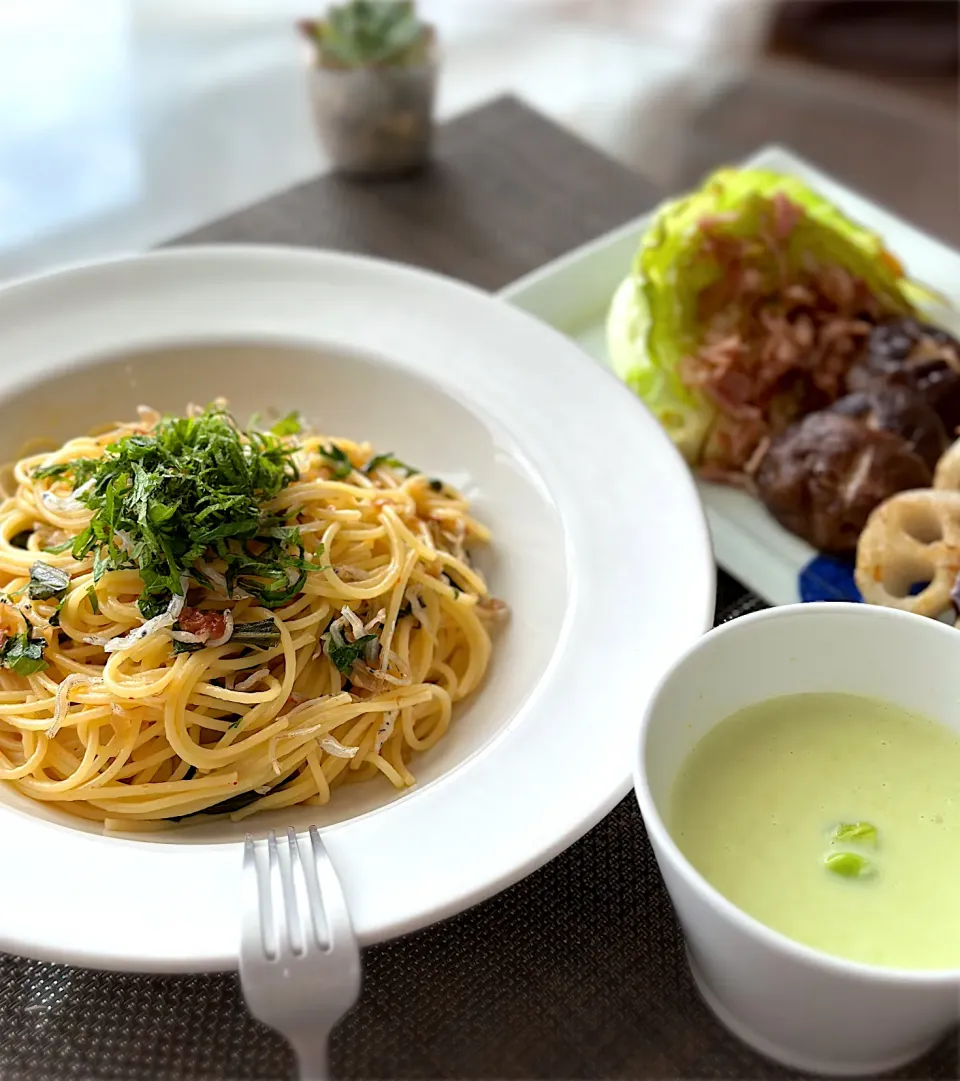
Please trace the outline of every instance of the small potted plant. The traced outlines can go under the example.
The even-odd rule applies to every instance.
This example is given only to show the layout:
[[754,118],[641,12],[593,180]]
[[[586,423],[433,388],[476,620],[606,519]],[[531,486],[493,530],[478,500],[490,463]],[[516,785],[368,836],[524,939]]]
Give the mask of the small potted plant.
[[434,29],[418,19],[413,0],[351,0],[331,7],[323,20],[299,22],[299,28],[311,43],[315,60],[311,73],[311,93],[321,141],[339,171],[361,175],[383,175],[405,173],[423,164],[430,151],[437,70]]

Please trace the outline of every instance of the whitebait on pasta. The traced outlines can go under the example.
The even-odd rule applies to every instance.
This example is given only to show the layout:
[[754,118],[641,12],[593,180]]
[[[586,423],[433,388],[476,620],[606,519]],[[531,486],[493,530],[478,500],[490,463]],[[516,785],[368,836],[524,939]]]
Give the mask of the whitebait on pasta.
[[409,759],[445,736],[454,704],[478,689],[489,663],[491,613],[500,609],[469,559],[470,548],[489,539],[459,491],[363,444],[311,434],[291,415],[269,431],[240,429],[220,403],[177,419],[141,409],[140,420],[20,461],[0,512],[0,776],[25,795],[116,829],[144,829],[203,812],[244,817],[258,810],[327,802],[338,786],[383,776],[398,789],[414,783]]

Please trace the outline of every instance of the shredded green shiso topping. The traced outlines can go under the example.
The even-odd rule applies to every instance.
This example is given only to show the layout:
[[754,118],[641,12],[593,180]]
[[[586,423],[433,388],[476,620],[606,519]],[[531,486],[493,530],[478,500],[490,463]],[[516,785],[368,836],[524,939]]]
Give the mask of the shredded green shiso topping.
[[[223,559],[229,593],[240,587],[271,609],[287,603],[302,590],[308,573],[321,567],[308,559],[298,530],[283,518],[266,512],[263,508],[300,475],[293,458],[296,448],[276,433],[240,429],[230,414],[213,405],[194,417],[164,417],[150,432],[128,434],[106,447],[102,458],[76,460],[38,469],[33,476],[72,479],[75,497],[94,512],[89,525],[72,543],[72,556],[79,561],[93,554],[95,582],[107,571],[135,567],[144,583],[138,606],[146,619],[164,611],[173,596],[184,594],[187,577],[209,587],[210,583],[194,564],[205,558]],[[277,426],[283,436],[295,434],[293,417]]]

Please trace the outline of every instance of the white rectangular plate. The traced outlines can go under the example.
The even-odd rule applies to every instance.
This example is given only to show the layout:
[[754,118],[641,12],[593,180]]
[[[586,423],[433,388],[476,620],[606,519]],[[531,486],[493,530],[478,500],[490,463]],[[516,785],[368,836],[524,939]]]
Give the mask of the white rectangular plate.
[[[615,290],[628,272],[642,233],[653,215],[647,214],[529,274],[501,291],[500,296],[576,340],[593,360],[606,364],[605,325],[607,310]],[[699,488],[710,525],[716,558],[721,566],[773,605],[799,601],[798,575],[816,554],[811,547],[779,526],[759,502],[743,492],[700,481]],[[746,167],[759,167],[799,177],[854,219],[881,234],[892,252],[903,262],[910,277],[928,284],[960,308],[960,254],[838,182],[782,148],[769,146],[745,163]],[[960,318],[955,310],[930,312],[933,320],[960,334]]]

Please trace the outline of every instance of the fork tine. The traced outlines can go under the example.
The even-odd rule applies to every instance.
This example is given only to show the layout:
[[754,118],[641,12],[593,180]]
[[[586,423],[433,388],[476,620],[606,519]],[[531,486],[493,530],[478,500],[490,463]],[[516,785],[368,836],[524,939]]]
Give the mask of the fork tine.
[[295,834],[307,895],[310,919],[315,944],[323,951],[331,947],[324,902],[317,873],[312,843],[305,854],[299,838]]
[[316,828],[311,825],[309,832],[314,865],[323,902],[322,907],[326,923],[330,950],[352,941],[354,934],[347,904],[337,875],[329,856]]
[[304,870],[295,829],[287,828],[287,844],[280,848],[282,856],[280,864],[285,909],[288,926],[288,936],[292,950],[296,955],[301,955],[306,951],[308,939],[307,923],[309,919],[308,907],[304,892]]
[[276,918],[275,923],[279,955],[296,952],[294,944],[294,929],[298,924],[298,918],[289,847],[279,844],[275,831],[270,831],[267,841],[270,892],[275,905]]
[[243,940],[248,943],[258,943],[260,955],[268,959],[275,959],[277,942],[269,875],[269,862],[268,853],[259,850],[253,836],[248,833],[245,838],[242,883],[244,905],[242,921]]
[[273,960],[278,957],[281,949],[282,915],[277,908],[273,883],[276,873],[277,864],[276,841],[274,832],[270,831],[266,839],[266,850],[260,853],[259,863],[261,898],[263,905],[263,923],[267,957]]
[[[272,831],[264,841],[255,841],[248,835],[245,842],[243,884],[245,907],[239,969],[244,1000],[255,1017],[289,1038],[297,1054],[301,1077],[313,1081],[328,1079],[327,1046],[332,1025],[357,1001],[362,981],[361,957],[339,881],[316,829],[311,827],[309,840],[289,829],[285,845]],[[293,940],[297,937],[302,948],[294,953]],[[320,924],[325,920],[326,926],[321,943]]]
[[242,942],[251,944],[258,943],[260,954],[266,954],[266,945],[264,941],[259,874],[253,837],[248,833],[245,838],[242,877]]

